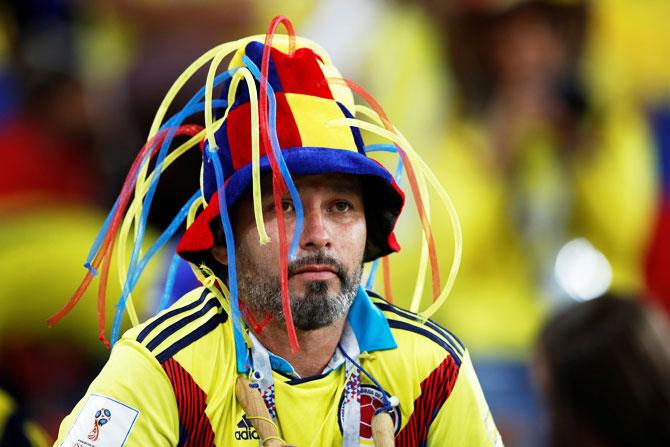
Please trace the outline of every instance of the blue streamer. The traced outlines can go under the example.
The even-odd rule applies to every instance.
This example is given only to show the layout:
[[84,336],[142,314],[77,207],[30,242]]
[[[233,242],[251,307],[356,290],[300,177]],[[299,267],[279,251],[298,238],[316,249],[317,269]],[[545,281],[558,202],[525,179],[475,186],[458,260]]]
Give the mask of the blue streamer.
[[124,311],[126,306],[128,296],[135,287],[141,275],[151,259],[170,239],[174,235],[186,218],[192,205],[200,196],[200,191],[196,191],[191,197],[183,206],[165,231],[159,237],[140,260],[136,269],[133,273],[132,277],[127,278],[124,288],[124,293],[121,300],[117,303],[112,331],[112,345],[118,340]]
[[[390,144],[374,144],[365,146],[365,150],[366,154],[370,152],[384,152],[397,153],[397,146]],[[380,263],[380,259],[378,258],[373,263],[370,269],[370,272],[366,282],[365,288],[369,290],[373,290],[374,284]],[[394,177],[397,183],[400,184],[404,169],[402,158],[398,158],[398,161]]]
[[[98,271],[94,269],[91,264],[101,245],[105,235],[108,231],[113,216],[117,208],[119,199],[117,198],[103,225],[99,231],[94,242],[91,247],[87,256],[84,266],[96,276]],[[162,129],[170,126],[174,126],[176,121],[181,117],[183,111],[189,116],[200,111],[204,110],[204,102],[200,105],[193,104],[202,98],[205,94],[206,87],[202,87],[189,101],[182,111],[179,112],[170,118],[161,128]],[[227,71],[216,76],[213,82],[214,87],[230,78],[236,69]],[[223,100],[214,100],[212,104],[216,107]],[[224,100],[223,105],[219,105],[218,107],[226,107]],[[135,183],[136,177],[133,181]]]
[[[149,211],[162,170],[167,151],[176,133],[178,126],[189,116],[204,110],[204,103],[196,103],[204,94],[206,88],[202,87],[191,99],[184,108],[169,119],[160,129],[169,128],[168,134],[164,140],[156,160],[155,173],[143,202],[143,206],[134,243],[126,279],[121,296],[118,301],[113,325],[112,338],[112,343],[116,343],[128,297],[134,288],[136,282],[133,278],[138,277],[144,267],[138,270],[139,255],[144,238]],[[215,77],[215,85],[230,78],[236,69],[227,71]],[[227,100],[212,100],[212,108],[226,108]],[[142,164],[148,163],[150,159],[151,150]]]
[[233,323],[236,354],[247,348],[242,335],[241,318],[238,297],[238,289],[236,267],[235,245],[234,236],[227,209],[225,186],[223,171],[216,149],[213,149],[208,146],[206,152],[208,160],[213,163],[217,184],[219,212],[224,232],[226,244],[228,280],[229,298]]
[[[304,210],[297,190],[284,160],[278,140],[276,129],[276,101],[273,89],[268,81],[267,87],[268,91],[269,109],[269,127],[272,150],[278,163],[282,177],[283,177],[294,205],[296,213],[296,219],[293,236],[289,253],[289,259],[293,261],[296,257],[298,247],[301,236],[304,223]],[[261,72],[253,61],[245,55],[241,58],[255,78],[260,81]]]
[[99,231],[90,249],[85,262],[84,267],[90,271],[94,276],[97,276],[98,272],[91,264],[101,245],[103,241],[104,237],[108,230],[112,220],[114,214],[118,206],[119,198],[117,198],[110,212],[109,212],[103,225]]
[[168,307],[173,292],[174,286],[175,281],[178,269],[181,259],[179,255],[176,252],[172,257],[167,274],[163,293],[159,302],[157,309],[155,313],[157,314]]
[[397,148],[395,145],[391,144],[373,144],[369,145],[366,145],[364,148],[366,154],[370,152],[384,152],[397,153]]
[[[138,259],[141,246],[144,239],[144,230],[140,233],[139,229],[134,242],[132,255],[127,274],[127,277],[120,297],[117,303],[113,325],[112,334],[112,345],[118,340],[120,328],[128,297],[133,290],[150,257],[146,257],[149,253],[142,258],[147,260],[143,263]],[[204,104],[200,103],[187,106],[178,114],[174,118],[182,120],[174,123],[178,125],[187,117],[204,109]],[[161,172],[165,161],[163,156],[163,159],[157,162],[153,172],[157,173]],[[160,177],[159,175],[154,175],[150,184],[150,189],[155,189]],[[222,100],[216,100],[213,105],[218,108],[226,107],[227,102]],[[149,206],[145,205],[142,216],[144,219],[144,229],[146,226],[146,220],[145,211],[148,213]],[[146,158],[142,163],[148,163],[150,159],[150,153],[148,153]],[[176,232],[176,227],[171,232],[169,238]],[[193,197],[197,197],[200,193],[196,192]],[[185,215],[181,220],[178,225],[185,219]],[[173,130],[171,138],[173,137],[175,132]],[[192,198],[189,203],[196,199]],[[168,241],[166,239],[163,244]]]
[[369,275],[366,282],[365,288],[368,290],[373,290],[375,279],[380,262],[380,258],[377,258],[373,263],[370,269]]

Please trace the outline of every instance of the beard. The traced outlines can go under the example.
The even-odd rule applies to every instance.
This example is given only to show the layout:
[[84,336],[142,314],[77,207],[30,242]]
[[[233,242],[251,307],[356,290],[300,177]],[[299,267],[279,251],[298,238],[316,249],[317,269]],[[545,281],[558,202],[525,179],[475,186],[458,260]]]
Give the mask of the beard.
[[[332,292],[328,281],[312,281],[307,284],[304,294],[299,295],[289,290],[292,316],[296,328],[306,332],[328,326],[347,313],[356,295],[362,274],[362,262],[350,271],[334,258],[322,253],[313,253],[289,263],[288,268],[289,279],[302,267],[312,264],[328,265],[333,269],[340,283],[339,293]],[[239,294],[251,311],[263,315],[269,312],[280,322],[286,321],[281,300],[280,277],[269,272],[258,263],[242,253],[237,253]]]

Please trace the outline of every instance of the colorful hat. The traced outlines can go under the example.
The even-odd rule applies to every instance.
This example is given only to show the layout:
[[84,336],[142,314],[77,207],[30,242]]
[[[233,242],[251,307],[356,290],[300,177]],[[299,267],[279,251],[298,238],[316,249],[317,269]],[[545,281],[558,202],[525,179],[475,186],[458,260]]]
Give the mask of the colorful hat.
[[[400,249],[393,234],[393,228],[403,206],[404,196],[391,174],[381,164],[367,156],[360,130],[356,127],[328,125],[334,120],[352,117],[353,95],[349,89],[340,87],[331,90],[325,73],[337,74],[337,70],[311,48],[303,46],[288,54],[275,47],[270,49],[268,87],[274,95],[277,139],[285,165],[292,176],[332,173],[363,175],[366,213],[368,225],[365,261],[370,261]],[[214,135],[218,150],[215,155],[221,165],[225,182],[226,204],[230,209],[252,185],[252,106],[247,88],[237,88],[232,106],[227,111],[226,119]],[[209,251],[215,244],[213,228],[220,214],[217,179],[213,160],[203,156],[202,194],[208,204],[185,233],[176,250],[185,259],[196,264],[211,261]],[[235,54],[229,68],[234,69],[241,66],[261,67],[264,43],[252,41]],[[259,166],[261,172],[272,171],[267,154],[272,148],[261,142]],[[233,83],[230,79],[223,84],[221,98],[226,98]],[[211,148],[210,143],[205,142],[204,152]],[[260,89],[260,83],[255,79],[256,87]],[[285,39],[277,39],[286,44]],[[306,42],[301,39],[298,44]]]
[[[85,263],[88,272],[69,302],[48,320],[53,326],[75,306],[95,276],[99,274],[98,313],[100,337],[105,343],[105,301],[110,264],[117,241],[120,282],[125,285],[117,304],[112,331],[112,343],[118,340],[124,313],[128,312],[132,325],[139,324],[131,294],[148,262],[177,232],[185,222],[187,227],[171,263],[165,288],[169,292],[180,256],[192,263],[193,271],[206,287],[213,288],[218,279],[212,268],[210,250],[216,244],[215,235],[222,225],[229,260],[226,285],[219,281],[217,289],[229,300],[237,347],[243,346],[240,309],[238,304],[235,250],[228,210],[250,190],[260,244],[267,240],[260,201],[262,172],[272,173],[272,192],[276,204],[287,190],[297,211],[292,242],[289,252],[282,212],[277,214],[280,255],[280,286],[289,340],[293,349],[298,349],[297,337],[291,319],[288,286],[288,259],[296,254],[304,212],[292,176],[337,173],[361,175],[368,230],[364,261],[374,260],[366,284],[372,286],[379,260],[383,256],[385,296],[391,300],[391,291],[388,254],[400,249],[392,232],[404,202],[404,196],[395,181],[402,176],[407,177],[424,235],[418,266],[417,285],[410,309],[418,311],[425,273],[430,262],[434,302],[421,313],[427,318],[444,302],[454,282],[461,256],[460,227],[451,201],[435,176],[402,135],[390,122],[379,104],[363,89],[342,77],[321,48],[309,40],[296,37],[290,22],[285,17],[275,17],[266,35],[254,36],[222,44],[203,54],[176,80],[158,109],[147,140],[130,169],[118,198],[90,251]],[[144,239],[148,216],[161,173],[183,154],[199,145],[202,155],[201,186],[183,206],[168,228],[146,249]],[[450,213],[455,238],[453,263],[446,282],[442,286],[428,211],[428,184]],[[166,116],[173,100],[192,76],[209,62],[206,84],[174,116]],[[395,176],[367,154],[380,151],[398,154],[398,163]],[[388,143],[365,144],[360,130],[373,133]],[[184,123],[190,116],[204,114],[205,126]],[[218,68],[222,60],[232,54],[229,69],[219,74]],[[289,35],[273,35],[280,22],[286,26]],[[187,136],[191,139],[174,148],[174,138]],[[354,103],[354,93],[362,98],[368,105]],[[221,99],[214,99],[213,91],[220,87]],[[132,244],[131,257],[127,258],[129,240]]]

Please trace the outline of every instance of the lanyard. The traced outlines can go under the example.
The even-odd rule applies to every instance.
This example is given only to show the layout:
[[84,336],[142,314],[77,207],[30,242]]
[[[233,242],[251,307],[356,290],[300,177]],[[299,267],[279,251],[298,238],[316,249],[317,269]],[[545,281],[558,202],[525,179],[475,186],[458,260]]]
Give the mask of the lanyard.
[[[351,358],[358,358],[360,351],[357,340],[348,322],[345,326],[339,346],[328,365],[328,369],[338,367],[344,359],[346,380],[344,389],[342,422],[343,428],[343,447],[349,447],[360,446],[360,402],[361,390],[360,371],[355,364],[339,351],[343,348]],[[252,342],[251,351],[251,357],[253,365],[251,379],[258,385],[260,393],[273,421],[278,422],[275,397],[275,389],[270,360],[270,354],[250,331],[249,338]]]

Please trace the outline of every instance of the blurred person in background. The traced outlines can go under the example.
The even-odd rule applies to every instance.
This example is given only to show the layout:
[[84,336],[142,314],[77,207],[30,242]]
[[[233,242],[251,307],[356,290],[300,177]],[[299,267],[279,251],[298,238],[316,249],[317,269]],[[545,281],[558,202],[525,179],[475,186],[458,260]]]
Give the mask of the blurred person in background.
[[[434,145],[430,161],[453,198],[463,229],[463,255],[460,273],[447,303],[435,316],[437,321],[457,330],[473,348],[475,365],[507,446],[542,446],[541,409],[533,394],[527,365],[533,340],[546,313],[574,300],[594,298],[608,290],[634,294],[646,289],[644,267],[659,196],[658,154],[656,139],[648,120],[649,101],[658,101],[663,82],[645,82],[645,95],[618,69],[662,50],[662,25],[648,20],[668,10],[659,2],[633,6],[620,2],[548,1],[462,1],[449,3],[424,1],[426,38],[420,42],[405,28],[416,15],[408,2],[393,2],[401,11],[380,34],[376,48],[393,48],[410,66],[403,72],[385,76],[383,61],[372,60],[373,92],[391,104],[390,116],[398,116],[403,128],[422,132],[421,142]],[[416,265],[392,264],[394,291],[400,296],[411,296],[408,286],[416,274]],[[399,228],[399,240],[409,249],[420,250],[415,228]],[[449,231],[434,231],[440,253],[453,250]],[[430,210],[432,222],[447,222],[447,212],[438,208]],[[396,98],[401,85],[411,85],[413,96]],[[658,64],[640,63],[666,82]],[[444,91],[438,99],[424,101],[423,91]],[[662,264],[655,269],[656,278],[664,278]],[[639,45],[622,48],[621,42],[635,41]],[[406,40],[394,40],[395,33],[405,36]],[[443,119],[435,128],[434,116]],[[651,92],[646,85],[658,86]]]
[[[167,42],[186,53],[186,47],[201,49],[209,45],[197,21],[210,20],[211,40],[226,34],[212,24],[226,28],[225,11],[218,2],[197,6],[143,5],[137,2],[83,2],[30,0],[5,2],[0,7],[0,172],[0,324],[0,387],[8,392],[0,400],[1,425],[20,418],[3,419],[14,414],[32,417],[55,438],[59,423],[109,354],[96,339],[99,327],[89,308],[75,309],[54,331],[48,328],[45,320],[61,306],[87,271],[81,266],[106,216],[102,208],[111,206],[110,198],[118,193],[121,169],[125,170],[139,130],[147,127],[138,100],[163,96],[169,81],[160,82],[168,67],[152,65],[146,53],[156,50],[151,45],[173,35],[176,28],[193,30],[181,34],[181,47],[174,40]],[[152,266],[134,296],[141,313],[150,314],[150,295],[161,274]],[[159,206],[151,219],[159,222],[174,210]],[[178,71],[191,59],[187,53],[184,58],[172,57]],[[122,291],[114,281],[109,295],[116,300]],[[82,298],[93,307],[96,292],[92,290]],[[142,91],[142,95],[129,96],[130,84]],[[140,71],[146,82],[137,83],[131,80]],[[235,26],[244,27],[245,22],[238,13]],[[108,306],[107,321],[114,314],[113,306]],[[6,445],[24,445],[14,439]]]
[[638,299],[607,294],[600,298],[569,306],[549,319],[540,334],[536,349],[534,365],[535,379],[548,404],[551,447],[624,447],[640,445],[651,447],[670,446],[670,323],[658,308],[650,306]]
[[[12,105],[4,109],[0,124],[0,244],[3,248],[0,257],[0,385],[7,393],[2,396],[5,445],[33,445],[40,429],[23,429],[28,415],[53,434],[72,394],[82,389],[80,381],[95,373],[99,362],[79,336],[89,327],[94,335],[95,325],[73,321],[64,332],[55,335],[48,332],[45,319],[58,305],[69,291],[62,281],[81,277],[82,269],[72,256],[85,256],[87,249],[72,239],[84,233],[95,234],[95,227],[105,218],[92,206],[100,199],[103,188],[95,152],[92,148],[92,131],[85,105],[84,87],[76,71],[77,67],[73,49],[72,8],[64,3],[6,2],[0,9],[0,34],[5,43],[2,47],[2,78],[10,80]],[[62,386],[52,387],[53,378],[63,378]]]

